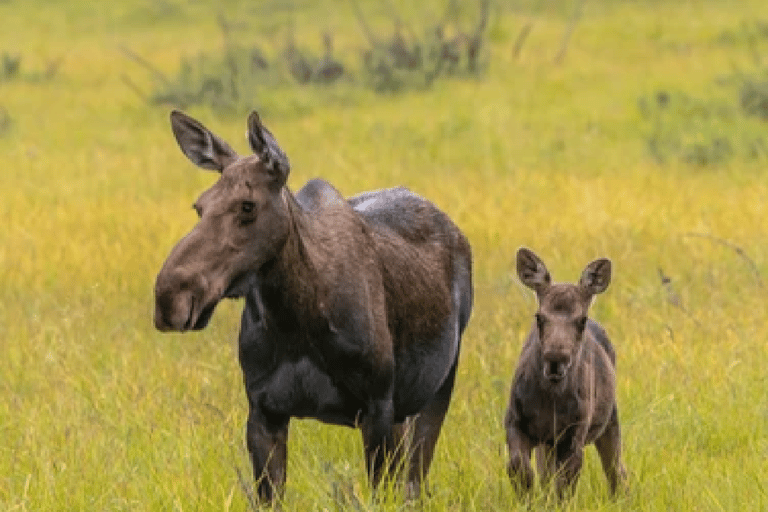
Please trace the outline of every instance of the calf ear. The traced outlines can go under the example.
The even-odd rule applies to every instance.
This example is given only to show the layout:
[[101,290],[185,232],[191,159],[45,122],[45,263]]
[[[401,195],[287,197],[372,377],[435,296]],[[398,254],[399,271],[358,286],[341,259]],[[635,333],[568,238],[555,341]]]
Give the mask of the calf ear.
[[545,265],[537,255],[529,249],[523,247],[518,250],[516,260],[517,275],[523,284],[541,294],[551,283],[551,277]]
[[257,112],[253,110],[248,119],[248,128],[247,137],[250,145],[255,154],[258,155],[261,161],[266,168],[275,178],[280,185],[285,184],[290,170],[290,164],[288,158],[279,146],[270,131],[261,123],[260,118]]
[[578,284],[591,295],[602,293],[608,286],[611,280],[612,265],[610,259],[602,258],[594,261],[587,265],[582,273]]
[[238,158],[237,153],[225,142],[194,119],[179,111],[173,110],[170,115],[172,131],[182,151],[193,163],[202,168],[221,172],[227,166]]

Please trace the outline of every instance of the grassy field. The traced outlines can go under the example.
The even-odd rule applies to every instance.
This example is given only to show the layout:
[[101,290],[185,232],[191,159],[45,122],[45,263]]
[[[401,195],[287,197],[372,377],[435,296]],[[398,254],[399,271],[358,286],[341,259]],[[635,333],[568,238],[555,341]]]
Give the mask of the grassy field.
[[[662,162],[652,157],[639,100],[673,92],[720,101],[735,92],[716,81],[722,74],[755,66],[753,50],[768,58],[768,39],[741,36],[768,16],[764,0],[645,2],[587,1],[562,64],[552,63],[576,2],[497,2],[491,11],[489,67],[482,77],[437,81],[432,89],[382,96],[355,84],[261,89],[254,95],[263,117],[291,158],[293,190],[315,175],[331,181],[345,194],[402,184],[433,200],[456,220],[473,243],[477,303],[465,338],[456,388],[431,474],[432,494],[418,505],[404,503],[392,492],[373,499],[366,483],[359,432],[298,420],[291,425],[286,510],[528,510],[507,484],[502,421],[514,366],[535,305],[533,296],[516,281],[513,255],[521,244],[537,250],[558,280],[575,280],[586,262],[603,255],[614,260],[614,281],[592,310],[613,337],[618,355],[618,397],[631,490],[612,502],[594,450],[590,448],[575,498],[558,506],[545,491],[535,496],[532,509],[595,510],[768,510],[768,292],[768,159],[737,155],[716,165],[694,165],[674,157]],[[288,25],[315,47],[323,30],[334,30],[338,51],[352,54],[365,43],[350,2],[296,2],[294,10],[277,10],[279,2],[188,0],[108,2],[0,1],[0,53],[21,56],[19,72],[0,81],[0,440],[0,510],[247,510],[250,506],[242,485],[252,477],[243,437],[247,408],[235,349],[241,303],[222,304],[208,329],[196,334],[160,335],[152,326],[154,278],[171,246],[196,223],[190,204],[216,177],[193,168],[178,150],[169,129],[168,107],[148,105],[122,79],[123,74],[148,92],[154,86],[150,73],[119,50],[126,46],[172,76],[182,57],[222,45],[216,17],[220,5],[252,29],[255,41],[282,41]],[[199,106],[189,112],[243,151],[246,111],[221,113]],[[398,1],[399,10],[412,24],[437,19],[445,3],[431,0],[417,8]],[[727,118],[717,129],[735,138],[768,130],[758,119]],[[375,27],[387,26],[388,2],[360,1]],[[531,33],[517,59],[511,49],[522,26],[532,19]]]

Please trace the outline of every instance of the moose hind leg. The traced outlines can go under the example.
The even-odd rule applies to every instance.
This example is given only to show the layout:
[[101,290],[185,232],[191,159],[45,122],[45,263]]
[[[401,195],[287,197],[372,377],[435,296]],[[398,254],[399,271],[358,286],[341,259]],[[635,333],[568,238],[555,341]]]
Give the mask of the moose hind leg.
[[374,488],[378,486],[395,457],[395,444],[393,430],[394,410],[392,400],[390,398],[370,401],[368,413],[360,425],[362,433],[368,476]]
[[614,496],[618,488],[626,482],[626,471],[623,465],[621,457],[621,435],[617,409],[615,406],[609,423],[600,437],[595,440],[595,445],[601,460],[602,466],[607,478],[611,494]]
[[392,459],[389,470],[397,472],[399,478],[403,470],[407,469],[407,465],[410,457],[412,444],[412,435],[415,416],[410,416],[404,421],[393,426],[393,439],[394,447]]
[[247,422],[246,435],[247,447],[250,454],[257,487],[258,500],[264,503],[271,503],[276,497],[281,499],[284,489],[286,474],[288,419],[278,422],[267,422],[262,415],[251,411]]
[[406,494],[409,499],[414,499],[419,496],[422,488],[425,484],[443,422],[449,406],[454,384],[457,365],[455,361],[452,367],[443,383],[433,397],[414,418],[410,461],[408,472]]

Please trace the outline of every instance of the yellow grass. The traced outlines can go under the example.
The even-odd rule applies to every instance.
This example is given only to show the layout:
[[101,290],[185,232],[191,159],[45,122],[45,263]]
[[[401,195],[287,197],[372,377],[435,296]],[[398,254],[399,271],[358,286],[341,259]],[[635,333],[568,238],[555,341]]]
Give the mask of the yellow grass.
[[[575,280],[586,262],[603,255],[614,261],[614,281],[592,310],[614,339],[618,355],[618,391],[631,491],[613,503],[591,448],[575,499],[559,507],[569,510],[764,510],[768,505],[768,376],[768,316],[766,312],[768,184],[764,161],[734,160],[720,167],[695,168],[676,162],[658,165],[647,154],[636,100],[674,89],[704,97],[726,97],[730,92],[714,84],[716,76],[752,64],[746,44],[718,45],[718,35],[768,15],[761,0],[741,2],[588,2],[562,66],[552,65],[572,4],[544,3],[519,60],[511,58],[512,42],[531,11],[498,4],[492,11],[490,68],[484,78],[438,82],[433,90],[381,97],[349,84],[332,91],[292,87],[259,92],[264,118],[292,160],[291,188],[298,189],[309,177],[322,176],[347,194],[401,184],[434,201],[457,221],[473,243],[477,301],[465,339],[458,381],[431,475],[432,493],[421,505],[428,510],[526,509],[506,481],[502,421],[514,365],[535,304],[514,276],[514,253],[521,244],[537,250],[558,280]],[[206,332],[163,336],[151,327],[153,279],[169,249],[196,221],[190,204],[216,177],[193,168],[179,152],[169,130],[168,108],[145,105],[120,79],[124,72],[147,91],[153,86],[146,73],[117,49],[127,45],[172,76],[182,56],[220,45],[215,2],[36,2],[0,1],[0,51],[22,55],[22,75],[43,69],[50,60],[63,58],[58,74],[47,82],[24,77],[0,82],[0,103],[14,123],[0,138],[3,168],[0,184],[0,344],[0,508],[7,510],[246,510],[250,506],[240,481],[251,478],[243,437],[246,406],[235,353],[240,303],[222,304]],[[291,426],[286,510],[418,508],[387,492],[376,501],[366,485],[358,432],[297,420]],[[313,45],[327,27],[336,31],[339,51],[351,54],[364,43],[349,4],[322,3],[264,15],[269,6],[230,1],[225,9],[254,27],[255,40],[282,43],[288,21]],[[190,112],[243,151],[246,112],[221,116],[204,107]],[[399,1],[399,10],[415,24],[443,10],[439,1],[417,8]],[[360,2],[378,26],[387,28],[384,3]],[[556,505],[545,491],[534,496],[534,509]],[[661,285],[659,270],[671,278],[672,291]]]

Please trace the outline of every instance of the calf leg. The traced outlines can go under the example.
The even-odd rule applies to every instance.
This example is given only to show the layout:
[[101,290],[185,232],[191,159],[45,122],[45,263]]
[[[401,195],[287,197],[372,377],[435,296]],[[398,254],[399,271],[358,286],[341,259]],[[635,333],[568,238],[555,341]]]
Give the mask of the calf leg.
[[603,468],[607,478],[611,494],[614,496],[619,486],[624,484],[626,480],[626,472],[621,459],[621,438],[620,425],[618,419],[617,407],[614,407],[613,413],[609,422],[604,432],[595,441],[595,446],[599,454]]
[[247,447],[250,453],[259,500],[266,503],[271,503],[275,497],[282,498],[286,477],[286,464],[287,452],[286,448],[288,431],[288,418],[278,420],[274,419],[268,420],[256,410],[252,408],[248,418],[246,435]]
[[584,446],[582,433],[579,430],[570,441],[566,439],[556,445],[557,458],[556,487],[559,496],[562,498],[572,494],[578,480],[583,462],[583,451]]
[[535,448],[535,454],[538,474],[543,488],[549,485],[555,473],[556,467],[556,453],[553,447],[548,445],[540,445]]
[[509,460],[507,469],[510,480],[517,490],[522,492],[530,490],[533,484],[534,474],[530,462],[532,447],[532,441],[513,423],[508,422],[506,428],[506,439],[509,455]]
[[446,414],[449,406],[454,384],[457,364],[455,362],[445,380],[434,396],[416,416],[413,422],[413,432],[410,450],[410,461],[408,471],[406,494],[409,499],[417,498],[420,494],[422,486],[426,484],[426,480],[433,457],[436,444]]

